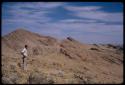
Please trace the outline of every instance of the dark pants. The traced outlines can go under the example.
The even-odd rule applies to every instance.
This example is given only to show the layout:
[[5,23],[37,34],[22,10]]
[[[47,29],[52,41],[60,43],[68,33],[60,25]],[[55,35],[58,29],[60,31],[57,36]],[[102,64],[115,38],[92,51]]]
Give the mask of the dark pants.
[[27,60],[26,56],[23,55],[23,59],[22,57],[23,63],[23,69],[27,68],[26,67],[26,58]]

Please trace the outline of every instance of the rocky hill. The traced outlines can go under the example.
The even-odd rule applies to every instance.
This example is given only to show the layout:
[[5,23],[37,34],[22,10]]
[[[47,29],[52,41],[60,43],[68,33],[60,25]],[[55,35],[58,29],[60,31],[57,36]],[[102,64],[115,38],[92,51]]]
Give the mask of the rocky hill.
[[[18,29],[18,30],[12,32],[2,37],[2,83],[7,84],[47,84],[78,84],[118,84],[123,82],[123,48],[109,44],[107,45],[87,44],[81,43],[74,39],[70,37],[65,38],[67,39],[61,40],[61,41],[49,36],[45,36],[30,32],[26,30],[22,29]],[[21,66],[22,64],[22,56],[20,53],[23,48],[26,43],[28,47],[27,70],[23,70]]]

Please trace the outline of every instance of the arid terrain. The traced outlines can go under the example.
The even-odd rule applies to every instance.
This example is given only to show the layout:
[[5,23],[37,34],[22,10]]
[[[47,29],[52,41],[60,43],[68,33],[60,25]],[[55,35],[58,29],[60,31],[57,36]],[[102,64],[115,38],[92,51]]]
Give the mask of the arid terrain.
[[[67,37],[67,38],[63,40],[59,40],[55,38],[48,36],[41,35],[27,31],[23,29],[19,29],[17,30],[12,32],[2,37],[2,53],[1,57],[2,65],[2,83],[7,84],[47,84],[78,84],[118,84],[123,83],[123,48],[119,46],[115,46],[110,44],[89,44],[81,43],[77,41],[71,37]],[[28,46],[28,57],[26,63],[27,61],[27,69],[23,70],[21,66],[22,64],[22,56],[20,52],[24,47],[25,44],[29,45]]]

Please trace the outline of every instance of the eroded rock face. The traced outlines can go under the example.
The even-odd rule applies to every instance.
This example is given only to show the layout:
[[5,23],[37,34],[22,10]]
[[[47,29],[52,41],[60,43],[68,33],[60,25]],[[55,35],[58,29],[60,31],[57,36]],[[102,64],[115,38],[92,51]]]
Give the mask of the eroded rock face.
[[67,37],[68,40],[73,41],[74,41],[74,39],[70,37]]
[[101,51],[99,49],[95,48],[90,48],[90,50]]
[[60,53],[65,54],[63,55],[70,57],[68,58],[73,59],[73,56],[64,49],[61,48],[60,51]]
[[[88,44],[84,44],[77,41],[70,37],[59,42],[54,38],[47,36],[42,36],[38,34],[23,30],[17,30],[17,31],[10,33],[10,34],[3,37],[2,38],[2,83],[7,84],[61,84],[96,84],[109,84],[107,83],[114,84],[118,84],[123,82],[123,55],[122,48],[116,46],[108,45],[100,45],[96,44],[92,45]],[[27,70],[23,70],[22,67],[22,56],[20,53],[25,44],[28,44],[28,53],[29,55],[26,62],[27,62]],[[25,35],[25,37],[22,36]]]

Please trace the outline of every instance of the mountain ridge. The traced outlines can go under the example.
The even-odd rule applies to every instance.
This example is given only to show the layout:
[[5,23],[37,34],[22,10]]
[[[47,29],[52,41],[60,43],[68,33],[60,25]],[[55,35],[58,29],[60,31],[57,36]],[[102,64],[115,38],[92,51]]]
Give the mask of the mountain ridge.
[[[120,48],[112,45],[107,45],[89,44],[85,44],[80,42],[76,40],[71,37],[67,37],[66,39],[60,41],[53,37],[49,36],[45,36],[35,33],[23,29],[19,29],[17,30],[12,32],[7,35],[2,37],[2,82],[6,84],[29,84],[38,84],[49,83],[60,84],[58,83],[69,84],[71,83],[76,84],[95,84],[102,83],[100,84],[114,83],[118,84],[123,82],[123,49]],[[28,46],[28,57],[26,63],[27,61],[27,69],[26,71],[21,69],[21,67],[22,57],[20,53],[26,43]]]

